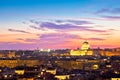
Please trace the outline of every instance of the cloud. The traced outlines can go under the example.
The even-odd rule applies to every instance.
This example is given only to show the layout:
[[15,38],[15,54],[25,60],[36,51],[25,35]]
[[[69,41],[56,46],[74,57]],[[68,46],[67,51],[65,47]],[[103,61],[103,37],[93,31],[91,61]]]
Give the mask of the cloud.
[[93,41],[100,40],[107,40],[103,38],[87,38],[81,37],[78,39],[83,40],[90,40],[88,41],[93,40]]
[[15,32],[26,33],[31,33],[23,30],[22,30],[10,29],[8,29],[8,31]]
[[[86,38],[86,40],[104,40],[106,39],[100,38]],[[84,38],[84,40],[85,40],[85,39]]]
[[79,39],[80,37],[77,35],[70,34],[62,33],[58,33],[54,34],[56,33],[53,33],[49,34],[44,34],[40,36],[40,40],[46,40],[53,41],[57,41],[58,42],[60,40],[64,41],[65,40],[75,39]]
[[[78,35],[73,34],[63,33],[55,33],[57,34],[52,33],[50,34],[42,34],[38,36],[40,37],[36,39],[32,38],[28,38],[24,39],[20,38],[17,38],[17,40],[22,40],[22,42],[1,42],[0,44],[2,47],[0,49],[18,49],[16,50],[21,49],[34,49],[38,47],[41,48],[46,48],[44,49],[53,48],[55,49],[60,48],[70,48],[71,45],[74,45],[74,41],[75,42],[79,42],[81,40],[86,40],[90,41],[91,40],[96,41],[94,40],[101,41],[106,39],[100,38],[93,38],[95,37],[86,38],[82,37],[77,34]],[[74,47],[76,46],[72,46]],[[70,44],[71,43],[73,44]]]
[[35,25],[30,25],[29,27],[33,28],[33,29],[46,31],[46,29],[39,27],[33,26]]
[[23,21],[22,23],[25,24],[29,24]]
[[[100,17],[104,18],[104,19],[109,19],[109,20],[119,20],[120,19],[120,16],[118,15],[117,14],[120,14],[120,8],[103,8],[95,12],[95,14],[103,14]],[[113,15],[113,14],[116,14],[116,15]],[[110,14],[108,15],[108,14]],[[104,15],[103,15],[104,14]]]
[[30,42],[35,42],[35,43],[39,41],[39,39],[28,39],[30,38],[26,39],[23,41]]
[[[29,44],[17,42],[3,42],[1,43],[0,41],[0,46],[1,44],[0,49],[3,50],[28,50],[37,48],[39,46],[35,46],[37,45],[32,43],[30,44],[29,42]],[[11,48],[11,46],[12,46],[12,47]]]
[[25,39],[19,38],[15,39],[18,40],[23,40]]
[[62,23],[66,21],[64,20],[53,20],[58,23]]
[[82,37],[79,35],[64,33],[51,33],[49,34],[45,34],[39,35],[39,38],[37,39],[28,38],[26,39],[17,38],[17,40],[21,40],[25,42],[26,43],[33,43],[40,44],[38,43],[43,44],[45,45],[50,43],[55,44],[63,44],[64,42],[68,43],[66,42],[77,40],[106,40],[102,38],[96,38],[90,37],[92,38],[86,38]]
[[90,24],[94,24],[92,22],[88,21],[76,20],[66,20],[69,22],[79,25]]
[[17,38],[17,40],[21,40],[25,43],[30,43],[41,44],[45,45],[52,44],[62,44],[66,42],[69,42],[69,40],[77,39],[81,39],[80,38],[78,35],[63,33],[53,33],[47,34],[48,33],[44,34],[40,34],[38,36],[40,37],[36,39],[28,38],[27,39]]
[[35,27],[37,26],[30,25],[29,27],[40,30],[42,29],[39,27]]
[[[41,22],[43,21],[40,22],[40,21],[31,20],[30,22],[35,24],[29,26],[34,29],[47,31],[49,29],[50,30],[51,29],[61,32],[62,31],[66,31],[64,32],[69,31],[84,31],[95,32],[99,32],[97,33],[102,32],[100,33],[104,32],[108,32],[109,30],[95,29],[94,30],[94,26],[91,25],[91,26],[88,24],[95,24],[91,22],[86,20],[73,20],[70,19],[66,20],[60,20],[46,21]],[[37,26],[36,24],[37,21]]]
[[102,8],[104,9],[101,9],[95,12],[95,14],[106,13],[110,12],[110,9],[106,8]]
[[111,11],[114,13],[120,13],[120,8],[116,8]]
[[84,29],[87,31],[96,32],[100,33],[98,32],[108,32],[108,30],[103,30],[91,29]]
[[101,33],[97,35],[107,35],[107,36],[112,34],[110,33]]
[[94,24],[92,22],[84,20],[55,20],[55,22],[60,23],[66,23],[79,25],[83,25],[86,24],[84,25],[89,24]]
[[30,21],[32,23],[37,24],[41,23],[39,21],[31,20]]
[[79,31],[77,30],[81,31],[85,31],[98,32],[107,32],[107,30],[101,30],[93,29],[93,27],[89,26],[73,25],[74,24],[57,24],[50,22],[44,22],[40,24],[41,29],[42,28],[46,28],[53,29],[67,31],[71,30],[75,30]]
[[15,40],[21,40],[27,42],[35,42],[39,40],[37,39],[27,38],[27,39],[18,38]]
[[[34,29],[39,30],[47,31],[49,28],[49,30],[53,30],[61,32],[62,32],[66,31],[64,32],[71,31],[84,31],[95,32],[99,33],[99,32],[103,33],[102,32],[106,33],[104,32],[109,32],[109,30],[95,29],[94,26],[90,25],[92,26],[88,26],[88,24],[94,24],[92,22],[83,20],[55,20],[52,22],[49,21],[45,22],[46,21],[42,22],[39,22],[39,24],[37,23],[37,26],[35,22],[36,22],[38,21],[32,20],[31,22],[35,24],[28,26]],[[56,23],[57,22],[59,23]]]
[[[76,26],[71,24],[57,24],[50,22],[42,22],[40,25],[41,28],[45,28],[54,29],[71,29],[78,28],[76,29],[80,28],[80,26]],[[81,27],[82,27],[82,26],[81,25]]]
[[115,20],[119,20],[120,18],[120,16],[100,16],[107,19]]
[[1,45],[6,44],[14,44],[14,42],[0,42]]
[[56,42],[55,43],[57,42],[58,44],[62,42],[67,42],[77,40],[77,41],[80,40],[107,40],[103,38],[96,38],[98,37],[94,38],[93,37],[89,38],[85,38],[78,35],[70,34],[63,33],[61,34],[57,33],[59,34],[44,34],[40,36],[40,41],[43,41],[54,42],[52,43]]
[[95,14],[108,13],[112,13],[115,14],[113,13],[119,14],[120,12],[120,8],[115,8],[111,9],[107,8],[103,8],[95,12]]
[[[52,20],[53,22],[58,23],[63,23],[74,24],[79,25],[90,24],[94,24],[92,22],[84,20],[73,20],[71,19],[61,20],[57,19],[59,20]],[[31,20],[30,21],[31,23],[38,24],[36,25],[43,23],[41,21]]]

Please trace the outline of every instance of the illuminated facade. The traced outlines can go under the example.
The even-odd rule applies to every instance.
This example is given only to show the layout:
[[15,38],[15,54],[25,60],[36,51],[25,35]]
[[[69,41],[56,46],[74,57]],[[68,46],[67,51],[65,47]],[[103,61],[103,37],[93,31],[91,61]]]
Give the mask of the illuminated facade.
[[41,65],[43,62],[38,60],[0,60],[0,67],[6,67],[4,66],[8,67],[13,68],[17,66],[25,66],[23,65],[29,66],[33,66],[37,64]]
[[19,75],[24,75],[25,70],[15,70],[15,73]]
[[70,79],[70,75],[56,75],[55,78],[57,78],[59,80],[69,80]]
[[82,50],[88,50],[90,47],[89,43],[86,41],[84,42],[83,43],[81,49]]
[[83,42],[81,49],[82,50],[77,49],[79,50],[71,50],[70,53],[71,56],[80,56],[89,55],[93,55],[93,51],[88,49],[90,48],[90,46],[88,42],[84,41],[86,42]]
[[71,50],[70,53],[71,56],[82,56],[86,55],[87,52],[82,50]]
[[54,75],[56,74],[56,69],[52,70],[47,70],[45,71]]

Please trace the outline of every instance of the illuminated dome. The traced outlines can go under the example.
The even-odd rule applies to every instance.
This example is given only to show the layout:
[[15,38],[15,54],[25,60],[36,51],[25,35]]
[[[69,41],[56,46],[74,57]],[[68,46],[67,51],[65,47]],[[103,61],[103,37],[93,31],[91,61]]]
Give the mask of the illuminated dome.
[[89,43],[86,41],[82,43],[82,45],[81,49],[84,50],[88,50],[90,47]]
[[82,43],[84,44],[90,44],[86,41],[84,42]]

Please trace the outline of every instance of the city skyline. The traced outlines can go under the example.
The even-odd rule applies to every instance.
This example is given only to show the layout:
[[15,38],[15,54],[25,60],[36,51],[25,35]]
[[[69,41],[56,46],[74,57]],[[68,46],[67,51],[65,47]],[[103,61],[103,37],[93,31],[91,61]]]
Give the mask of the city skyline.
[[91,48],[98,48],[96,47],[105,48],[115,48],[120,47],[120,36],[119,38],[120,30],[120,4],[119,6],[120,1],[118,0],[112,1],[114,0],[68,0],[70,1],[64,0],[28,0],[30,1],[24,0],[10,0],[12,1],[6,0],[1,0],[0,3],[0,33],[0,49],[36,49],[37,47],[45,49],[62,49],[67,48],[74,49],[81,46],[84,41],[88,41],[90,44]]

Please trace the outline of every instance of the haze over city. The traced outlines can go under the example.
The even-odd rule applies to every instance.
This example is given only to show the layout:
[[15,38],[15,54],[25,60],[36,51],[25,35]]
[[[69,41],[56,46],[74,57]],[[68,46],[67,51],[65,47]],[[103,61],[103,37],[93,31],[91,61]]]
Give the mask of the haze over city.
[[90,43],[91,47],[92,48],[96,47],[105,48],[115,48],[120,47],[120,4],[119,6],[120,0],[0,0],[0,50],[5,49],[3,50],[10,49],[8,50],[15,49],[13,50],[20,49],[34,49],[38,47],[38,48],[49,49],[61,49],[67,48],[74,49],[81,46],[81,45],[84,41],[88,41]]

